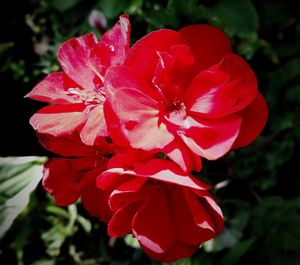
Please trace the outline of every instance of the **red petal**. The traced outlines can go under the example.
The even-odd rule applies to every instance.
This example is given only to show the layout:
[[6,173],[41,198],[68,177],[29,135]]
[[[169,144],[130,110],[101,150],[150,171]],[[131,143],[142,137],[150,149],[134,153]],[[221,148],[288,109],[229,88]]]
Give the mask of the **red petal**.
[[[199,245],[205,241],[214,234],[214,231],[204,229],[198,225],[195,221],[184,194],[184,189],[179,188],[175,189],[176,188],[170,189],[169,187],[170,193],[170,200],[173,202],[171,207],[174,225],[176,227],[177,239],[183,242],[194,245]],[[192,192],[190,189],[185,192]]]
[[61,45],[58,51],[58,55],[57,56],[62,68],[67,75],[78,84],[83,88],[92,90],[97,88],[97,84],[103,84],[93,71],[89,64],[88,58],[90,50],[96,45],[97,41],[95,34],[91,33],[80,37],[69,40]]
[[193,126],[183,131],[178,131],[179,135],[184,142],[194,153],[199,155],[210,160],[218,159],[228,152],[231,148],[239,132],[241,122],[241,118],[237,116],[232,115],[225,119],[211,120],[212,121],[201,119],[193,119],[191,118],[187,120]]
[[245,146],[249,144],[256,139],[259,134],[260,134],[266,123],[268,115],[268,107],[266,102],[262,95],[261,96],[260,92],[250,105],[240,112],[239,114],[242,118],[242,122],[240,132],[237,138],[234,143],[232,148],[236,148]]
[[89,59],[91,65],[94,70],[99,76],[103,81],[105,75],[106,69],[110,66],[119,64],[123,63],[128,50],[130,45],[130,23],[128,15],[122,15],[119,20],[113,28],[105,33],[102,37],[100,41],[91,51]]
[[50,74],[34,87],[31,92],[29,92],[26,96],[32,99],[40,101],[53,103],[58,104],[82,103],[82,101],[78,98],[68,95],[68,88],[76,88],[79,86],[69,78],[66,74],[62,73],[54,73]]
[[95,216],[104,222],[108,222],[112,215],[112,212],[108,204],[109,194],[107,192],[97,189],[96,184],[96,178],[105,168],[105,164],[101,167],[93,170],[87,173],[81,181],[80,185],[81,189],[81,199],[84,206],[87,211],[90,215]]
[[185,195],[187,203],[189,207],[194,218],[194,221],[197,226],[202,230],[201,237],[200,239],[199,237],[199,243],[205,242],[206,241],[210,239],[214,236],[215,236],[217,228],[216,229],[215,224],[213,220],[213,214],[211,217],[211,211],[207,211],[206,204],[202,205],[201,202],[192,191],[188,190],[185,190]]
[[178,30],[187,40],[190,46],[195,57],[195,61],[196,63],[194,67],[194,74],[196,74],[203,70],[208,68],[212,65],[220,61],[224,55],[231,52],[231,48],[229,40],[225,34],[220,30],[215,27],[208,25],[191,25]]
[[158,62],[159,57],[157,56],[157,52],[168,51],[173,45],[182,44],[186,44],[186,40],[178,32],[166,29],[155,31],[148,34],[136,42],[131,48],[128,52],[127,58],[124,64],[129,67],[133,70],[135,74],[138,74],[144,77],[147,81],[151,82]]
[[234,112],[238,111],[250,104],[257,95],[257,80],[255,74],[248,64],[244,59],[239,56],[232,53],[228,53],[221,61],[221,62],[211,67],[209,71],[221,71],[227,73],[231,78],[227,81],[230,85],[230,82],[235,83],[238,94],[237,102],[234,107]]
[[198,171],[200,171],[202,167],[201,158],[190,150],[180,139],[176,138],[176,139],[169,144],[169,145],[164,148],[164,153],[172,160],[181,167],[181,169],[185,172],[189,172],[193,170]]
[[162,159],[156,158],[158,159],[152,159],[147,162],[136,165],[134,172],[137,176],[147,177],[153,179],[161,181],[191,188],[198,190],[205,190],[210,189],[210,186],[194,177],[182,171],[174,162]]
[[32,126],[38,133],[42,133],[49,134],[56,136],[60,136],[66,134],[70,134],[74,132],[74,131],[85,123],[87,115],[85,111],[86,106],[83,104],[75,104],[71,105],[52,105],[44,107],[31,117],[30,122]]
[[169,263],[177,261],[179,259],[185,258],[189,258],[199,247],[198,245],[193,245],[187,244],[180,242],[175,242],[172,247],[171,249],[170,249],[166,252],[162,254],[156,254],[152,252],[149,252],[149,250],[145,250],[146,253],[151,256],[155,259],[159,261]]
[[[84,145],[81,141],[78,135],[76,134],[61,136],[59,137],[47,134],[38,134],[40,142],[46,149],[59,155],[68,157],[69,156],[90,157],[95,156],[96,152],[96,149],[92,147]],[[106,150],[106,146],[101,147]]]
[[119,237],[127,234],[131,232],[132,226],[132,221],[136,213],[139,206],[139,204],[137,203],[132,203],[134,204],[130,204],[126,205],[122,208],[115,212],[110,221],[108,224],[108,234],[112,237]]
[[73,159],[53,158],[48,161],[44,166],[44,170],[43,185],[47,192],[49,192],[54,199],[56,204],[62,206],[68,205],[74,203],[79,198],[80,194],[80,181],[83,176],[82,175],[76,166],[81,168],[83,170],[89,167],[89,160],[85,159]]
[[108,135],[107,130],[105,119],[104,120],[103,105],[98,104],[100,105],[98,105],[92,109],[90,111],[88,115],[87,121],[83,127],[80,133],[81,139],[84,144],[93,146],[94,144],[99,137],[104,137]]
[[207,193],[204,197],[203,194],[196,194],[199,196],[200,200],[200,201],[204,201],[204,205],[203,205],[206,209],[207,211],[210,215],[213,221],[214,225],[214,227],[215,235],[219,234],[222,231],[224,222],[224,218],[221,210],[217,203],[211,195]]
[[163,253],[172,247],[174,243],[175,239],[175,231],[173,226],[173,222],[172,218],[170,214],[169,204],[166,198],[165,192],[163,188],[158,186],[154,186],[147,195],[148,199],[146,203],[138,210],[133,220],[132,226],[132,230],[134,235],[137,239],[141,245],[143,249],[148,249],[156,253]]
[[[149,150],[162,147],[169,143],[174,137],[173,135],[169,133],[164,123],[159,123],[159,103],[151,97],[152,90],[147,84],[133,76],[133,74],[124,67],[118,66],[109,69],[106,76],[106,83],[105,81],[107,101],[106,101],[109,106],[105,111],[108,110],[105,114],[109,133],[112,137],[121,134],[121,138],[127,138],[131,146],[135,148],[140,148],[145,150]],[[110,117],[114,117],[113,122],[116,118],[119,122],[116,124],[112,124]],[[118,144],[118,138],[114,139]],[[109,113],[110,109],[113,113]],[[117,130],[121,131],[118,134]]]
[[97,178],[96,183],[97,188],[102,189],[100,190],[112,191],[119,186],[134,178],[133,176],[127,174],[127,175],[123,172],[126,172],[124,170],[120,168],[115,168],[117,169],[111,169],[107,170],[104,172]]
[[118,187],[112,192],[110,197],[109,204],[112,210],[115,211],[120,208],[129,203],[130,203],[144,199],[144,194],[140,192],[139,192],[142,187],[146,181],[147,179],[138,177],[131,180],[123,184]]

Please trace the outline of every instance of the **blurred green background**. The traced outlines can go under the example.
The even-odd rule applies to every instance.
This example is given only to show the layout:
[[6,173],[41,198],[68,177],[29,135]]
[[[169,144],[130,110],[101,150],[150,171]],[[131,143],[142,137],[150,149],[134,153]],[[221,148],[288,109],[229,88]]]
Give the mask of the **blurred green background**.
[[[300,133],[300,22],[297,1],[279,0],[220,0],[216,1],[178,0],[153,1],[149,0],[90,0],[9,0],[2,4],[0,22],[1,139],[0,186],[0,264],[37,265],[67,264],[85,265],[108,264],[118,265],[139,264],[160,264],[147,257],[139,248],[131,236],[118,239],[109,239],[106,234],[106,226],[87,215],[80,203],[64,208],[56,207],[39,183],[44,156],[53,156],[40,147],[37,138],[28,123],[30,116],[44,104],[23,98],[46,74],[59,70],[56,53],[59,44],[72,37],[94,31],[98,36],[116,22],[120,14],[129,13],[132,26],[132,43],[148,32],[160,28],[176,29],[194,23],[208,23],[223,29],[231,39],[234,51],[246,59],[257,74],[260,90],[268,101],[270,114],[267,125],[260,137],[251,145],[241,150],[233,151],[222,159],[204,164],[204,169],[199,176],[217,187],[212,191],[219,201],[225,216],[225,225],[221,236],[202,245],[192,258],[174,263],[180,265],[228,265],[247,264],[300,265],[300,176],[298,168],[300,161],[299,143]],[[101,12],[104,18],[90,21],[93,9]],[[31,155],[39,157],[16,158]]]

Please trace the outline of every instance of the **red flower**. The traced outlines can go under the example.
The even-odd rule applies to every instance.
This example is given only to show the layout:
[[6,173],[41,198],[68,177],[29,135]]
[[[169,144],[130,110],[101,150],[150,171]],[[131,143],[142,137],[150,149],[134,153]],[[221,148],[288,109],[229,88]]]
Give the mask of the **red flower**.
[[149,158],[150,154],[142,154],[137,151],[130,151],[129,154],[117,154],[109,162],[109,169],[101,174],[96,183],[100,189],[111,192],[109,202],[113,215],[108,224],[108,232],[110,236],[117,237],[132,233],[136,237],[144,251],[156,260],[167,262],[171,262],[181,258],[188,257],[193,254],[202,242],[206,241],[220,233],[223,225],[223,217],[220,209],[207,190],[210,188],[207,184],[184,172],[173,161],[156,158]]
[[107,204],[108,197],[109,193],[97,189],[96,184],[96,179],[101,173],[107,169],[107,164],[111,154],[114,150],[114,146],[105,142],[104,137],[101,145],[90,147],[81,143],[78,135],[73,135],[66,137],[54,137],[51,135],[40,135],[40,140],[44,147],[53,152],[70,158],[52,158],[47,161],[44,167],[43,185],[47,192],[53,197],[56,204],[60,206],[64,206],[75,203],[80,197],[85,208],[90,215],[98,217],[102,221],[108,221],[111,216],[111,211]]
[[87,35],[72,39],[62,44],[58,51],[58,59],[64,72],[53,73],[49,75],[35,87],[27,96],[33,99],[51,103],[51,105],[43,108],[39,111],[31,118],[30,122],[34,129],[39,133],[45,133],[57,136],[68,134],[78,131],[83,142],[92,146],[99,136],[107,136],[106,124],[103,115],[103,103],[105,99],[103,89],[103,81],[106,70],[109,66],[123,63],[130,44],[129,33],[130,35],[130,24],[127,15],[122,15],[119,22],[98,41],[93,33]]
[[[105,117],[108,122],[108,132],[115,142],[121,145],[146,150],[159,150],[165,152],[185,170],[196,169],[193,157],[195,154],[208,159],[216,159],[224,155],[233,147],[240,147],[248,144],[256,138],[264,126],[267,116],[267,106],[262,96],[257,90],[257,81],[254,73],[245,61],[237,55],[231,53],[230,43],[224,33],[214,27],[206,25],[195,25],[185,27],[178,32],[164,29],[150,33],[133,45],[128,52],[127,57],[123,66],[112,66],[107,72],[105,80],[106,95],[107,99],[105,103]],[[256,117],[253,113],[260,113]]]

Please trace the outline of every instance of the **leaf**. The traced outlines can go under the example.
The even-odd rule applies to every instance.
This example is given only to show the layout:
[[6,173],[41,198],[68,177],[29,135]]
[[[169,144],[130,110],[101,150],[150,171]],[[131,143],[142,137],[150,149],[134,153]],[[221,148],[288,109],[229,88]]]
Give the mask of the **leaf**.
[[133,248],[137,248],[136,249],[140,248],[140,245],[137,239],[131,235],[126,235],[124,238],[124,240],[127,246],[129,246]]
[[258,31],[259,23],[258,16],[254,7],[250,0],[242,0],[244,1],[236,0],[221,0],[213,7],[212,12],[213,15],[218,17],[223,22],[225,31],[230,35],[234,35],[243,36],[249,33]]
[[30,193],[35,189],[42,177],[43,163],[47,160],[43,157],[8,157],[4,158],[0,158],[0,237],[1,239],[8,230],[17,216],[25,209],[29,201]]
[[50,6],[54,7],[56,9],[61,12],[64,12],[73,7],[81,1],[79,0],[63,0],[65,1],[57,0],[50,0],[49,2]]
[[255,241],[255,238],[252,238],[241,242],[231,249],[230,250],[221,261],[219,264],[222,265],[234,265],[238,264],[239,259],[247,252]]

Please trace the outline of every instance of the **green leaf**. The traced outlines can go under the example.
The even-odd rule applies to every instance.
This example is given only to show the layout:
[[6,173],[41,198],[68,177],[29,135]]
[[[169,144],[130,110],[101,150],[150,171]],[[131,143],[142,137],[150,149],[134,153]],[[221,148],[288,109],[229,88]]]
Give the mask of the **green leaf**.
[[247,252],[255,241],[255,238],[252,238],[241,242],[231,249],[230,250],[221,261],[219,264],[222,265],[234,265],[238,264],[239,259]]
[[250,0],[242,0],[244,1],[236,0],[222,0],[217,2],[217,4],[213,7],[212,12],[213,17],[217,16],[223,23],[223,26],[225,30],[229,35],[233,35],[244,36],[249,33],[257,31],[259,26],[259,21],[258,16],[254,7]]
[[12,224],[15,219],[26,207],[29,201],[30,193],[35,189],[42,177],[43,163],[47,160],[42,157],[7,157],[5,158],[0,158],[0,238],[2,238]]
[[49,5],[61,12],[64,12],[73,7],[81,1],[79,0],[63,0],[65,1],[57,0],[50,0],[49,3]]
[[126,235],[124,238],[124,240],[127,246],[129,246],[133,248],[140,248],[140,245],[137,239],[131,235]]

